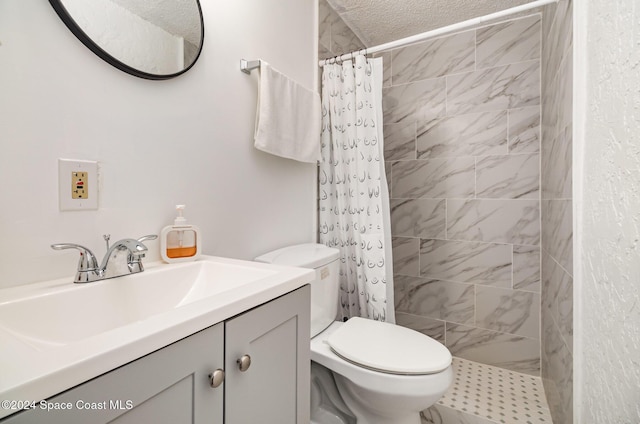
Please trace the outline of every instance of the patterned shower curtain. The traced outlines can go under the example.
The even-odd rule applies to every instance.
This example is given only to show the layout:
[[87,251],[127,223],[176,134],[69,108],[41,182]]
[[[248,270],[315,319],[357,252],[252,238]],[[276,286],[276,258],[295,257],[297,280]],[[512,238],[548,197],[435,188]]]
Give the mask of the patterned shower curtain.
[[382,120],[382,59],[368,59],[361,54],[355,57],[355,63],[350,60],[343,63],[324,65],[322,79],[322,159],[319,172],[320,219],[319,226],[321,244],[340,249],[340,302],[343,318],[359,316],[381,321],[394,322],[390,224],[388,191],[384,167]]

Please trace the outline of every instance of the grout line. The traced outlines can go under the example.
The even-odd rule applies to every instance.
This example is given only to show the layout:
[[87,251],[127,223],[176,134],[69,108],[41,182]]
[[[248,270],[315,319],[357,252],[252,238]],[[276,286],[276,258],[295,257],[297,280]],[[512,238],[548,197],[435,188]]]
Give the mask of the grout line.
[[538,265],[539,285],[539,341],[540,374],[542,377],[543,369],[543,325],[542,321],[543,313],[543,298],[545,295],[542,273],[543,254],[542,250],[543,240],[542,202],[543,194],[542,178],[543,172],[542,166],[543,158],[543,105],[546,100],[544,94],[549,90],[543,90],[542,86],[543,82],[543,66],[547,65],[543,62],[545,50],[544,45],[545,41],[543,38],[542,30],[544,27],[544,15],[542,15],[540,25],[541,29],[540,34],[540,72],[539,76],[540,86],[540,95],[539,110],[538,127],[539,177],[538,181],[539,193],[539,213],[540,249]]
[[[532,58],[534,59],[529,59],[511,62],[505,64],[490,66],[485,68],[481,68],[474,72],[484,72],[498,68],[527,63],[537,62],[541,62],[541,58]],[[515,109],[519,109],[527,107],[534,106],[535,105],[532,105],[528,106],[523,106],[512,108]]]
[[506,110],[507,118],[507,129],[506,127],[507,133],[507,155],[511,155],[511,126],[510,128],[511,120],[511,110],[516,110],[514,109],[508,109]]
[[462,361],[467,362],[474,364],[479,367],[486,367],[495,368],[509,373],[516,374],[525,378],[540,379],[541,377],[526,373],[524,373],[512,370],[495,365],[486,364],[481,362],[476,361],[455,356],[454,356],[458,361]]
[[413,124],[413,133],[414,147],[415,159],[413,160],[418,160],[418,147],[417,145],[418,131],[417,127],[418,129],[417,121],[414,121]]
[[474,326],[477,327],[478,325],[477,312],[478,314],[477,308],[478,301],[477,303],[477,285],[473,283],[474,299],[473,305],[474,309]]
[[475,155],[474,157],[474,199],[478,199],[477,180],[478,169],[477,164],[477,158]]
[[447,240],[448,240],[448,198],[443,199],[445,200],[445,234],[444,239]]
[[445,88],[444,92],[445,98],[445,104],[444,117],[442,118],[445,118],[449,116],[448,98],[448,76],[444,76],[445,84]]
[[477,36],[478,28],[474,29],[474,72],[478,70],[477,51],[478,44],[477,40]]
[[444,344],[446,348],[447,346],[447,321],[444,321],[444,336],[443,334]]
[[514,279],[515,269],[514,262],[515,252],[515,245],[512,244],[511,255],[511,289],[514,290],[515,290],[515,283]]
[[393,82],[393,50],[389,52],[390,63],[389,66],[389,85],[390,87],[394,85]]

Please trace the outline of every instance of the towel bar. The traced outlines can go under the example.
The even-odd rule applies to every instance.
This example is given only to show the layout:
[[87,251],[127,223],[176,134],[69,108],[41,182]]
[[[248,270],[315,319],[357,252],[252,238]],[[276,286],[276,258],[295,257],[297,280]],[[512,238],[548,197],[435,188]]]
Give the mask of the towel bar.
[[259,60],[248,61],[244,59],[241,59],[240,64],[240,70],[246,74],[250,74],[253,69],[256,69],[260,67],[261,61]]

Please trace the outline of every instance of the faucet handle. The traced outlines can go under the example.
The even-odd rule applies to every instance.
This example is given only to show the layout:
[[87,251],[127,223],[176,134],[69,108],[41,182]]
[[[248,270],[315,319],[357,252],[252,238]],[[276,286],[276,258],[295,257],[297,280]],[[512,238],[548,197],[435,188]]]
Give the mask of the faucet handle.
[[153,234],[151,235],[146,235],[141,237],[137,239],[138,242],[142,242],[150,240],[154,240],[158,238],[158,236]]
[[98,266],[97,261],[93,253],[87,248],[83,246],[77,244],[71,243],[59,243],[57,244],[52,244],[51,247],[52,249],[57,250],[76,249],[80,251],[80,258],[78,264],[78,271],[93,271],[98,270]]
[[143,243],[144,241],[157,239],[158,235],[146,235],[141,237],[136,240],[129,239],[129,241],[133,242],[134,248],[129,247],[129,253],[127,262],[130,269],[132,273],[142,272],[144,269],[141,259],[145,257],[145,253],[149,250],[147,248]]

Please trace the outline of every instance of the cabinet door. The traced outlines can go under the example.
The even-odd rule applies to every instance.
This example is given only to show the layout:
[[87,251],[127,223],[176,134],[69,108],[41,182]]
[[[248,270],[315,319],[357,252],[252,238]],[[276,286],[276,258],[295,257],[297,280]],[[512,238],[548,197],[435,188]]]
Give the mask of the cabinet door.
[[37,408],[8,417],[2,424],[28,424],[41,423],[52,424],[147,423],[162,424],[223,423],[223,385],[213,389],[209,383],[208,375],[218,368],[223,368],[224,334],[223,324],[218,324],[67,391],[46,401],[69,405],[70,409],[61,411],[48,411]]
[[[310,337],[310,290],[308,285],[229,320],[225,324],[226,347],[225,368],[226,373],[225,388],[225,424],[267,423],[272,424],[300,424],[309,423]],[[251,363],[246,371],[240,371],[237,361],[245,355],[250,355]]]

